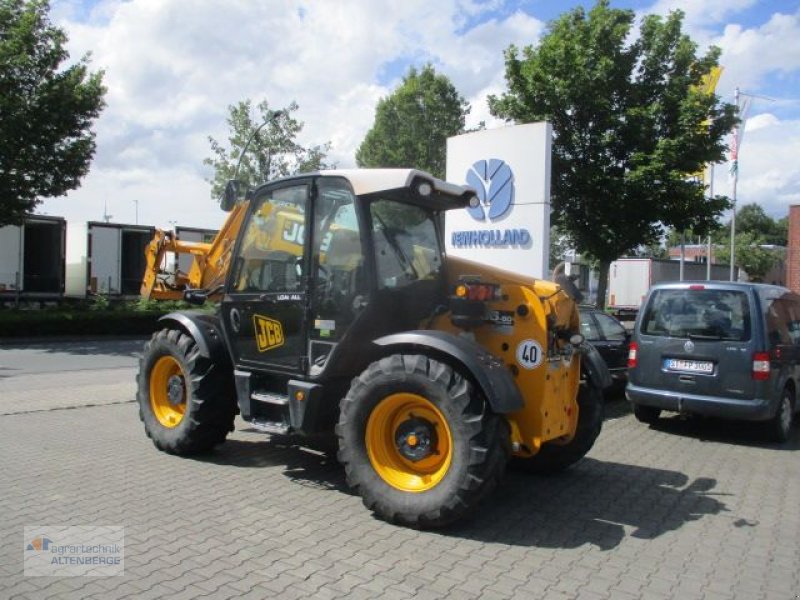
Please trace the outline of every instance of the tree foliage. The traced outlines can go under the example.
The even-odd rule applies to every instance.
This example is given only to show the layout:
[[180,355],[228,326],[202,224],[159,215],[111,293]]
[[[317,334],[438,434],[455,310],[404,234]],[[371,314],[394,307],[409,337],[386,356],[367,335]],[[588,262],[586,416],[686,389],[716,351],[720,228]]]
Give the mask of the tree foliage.
[[427,65],[419,71],[412,67],[398,88],[389,96],[377,103],[375,121],[356,152],[356,161],[359,167],[413,167],[425,170],[440,178],[444,178],[446,165],[446,142],[447,138],[464,132],[466,115],[471,111],[469,105],[445,75],[437,74],[431,65]]
[[551,185],[552,221],[570,235],[581,252],[593,255],[600,262],[599,300],[602,304],[609,263],[638,246],[654,244],[667,226],[704,233],[729,204],[725,197],[704,198],[704,185],[686,174],[700,172],[704,164],[723,160],[725,147],[723,137],[736,123],[735,108],[700,90],[702,79],[717,63],[720,52],[717,47],[698,57],[696,44],[682,32],[683,13],[676,11],[665,17],[645,16],[636,38],[634,11],[609,8],[608,0],[600,0],[588,13],[580,6],[554,21],[537,47],[527,46],[520,51],[512,45],[506,52],[507,93],[488,99],[492,114],[519,123],[548,120],[554,129]]
[[[333,167],[326,162],[330,143],[305,148],[295,141],[305,125],[291,115],[299,108],[295,101],[283,109],[271,110],[266,99],[256,105],[256,115],[254,119],[251,99],[246,99],[230,107],[227,120],[230,130],[227,147],[209,135],[213,156],[205,159],[203,163],[214,168],[214,177],[210,181],[212,198],[219,199],[222,195],[227,181],[234,178],[243,182],[246,188],[251,189],[270,180],[298,173],[309,172]],[[236,167],[241,159],[237,175]],[[250,139],[250,145],[244,149]]]
[[89,73],[89,55],[70,65],[64,63],[70,58],[66,48],[67,37],[63,30],[51,25],[48,17],[49,5],[48,0],[0,0],[0,225],[19,224],[44,198],[60,196],[80,185],[80,180],[87,174],[95,149],[95,137],[90,128],[104,106],[103,71]]
[[[736,234],[735,251],[735,263],[745,271],[750,281],[762,282],[768,273],[784,256],[784,249],[773,249],[766,247],[763,239],[758,234],[751,231],[746,231]],[[721,263],[730,263],[730,245],[728,236],[728,241],[716,247],[715,252],[716,260]]]
[[[758,239],[760,244],[786,246],[788,237],[788,219],[775,220],[765,213],[762,207],[754,202],[743,206],[737,210],[736,219],[736,232],[751,233]],[[727,231],[729,238],[730,223],[728,223]]]
[[[736,216],[735,264],[745,270],[751,281],[763,281],[768,272],[785,256],[784,248],[769,248],[768,246],[786,247],[788,235],[788,219],[775,220],[765,213],[762,207],[754,202],[738,208]],[[716,256],[718,261],[725,263],[730,261],[730,239],[731,223],[729,220],[725,227],[721,228],[714,241],[719,244]]]

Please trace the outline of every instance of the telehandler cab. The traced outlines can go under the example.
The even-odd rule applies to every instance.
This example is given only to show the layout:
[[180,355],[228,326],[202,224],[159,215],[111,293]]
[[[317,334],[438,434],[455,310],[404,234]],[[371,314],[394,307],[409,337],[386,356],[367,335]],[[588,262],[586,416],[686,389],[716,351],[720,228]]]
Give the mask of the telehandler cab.
[[603,420],[602,391],[611,381],[601,357],[580,338],[577,305],[564,286],[446,257],[443,250],[443,212],[476,202],[473,189],[446,183],[418,170],[330,170],[263,184],[236,205],[234,185],[228,188],[225,201],[238,221],[224,288],[186,291],[187,299],[197,303],[222,293],[217,312],[183,311],[167,315],[145,348],[137,380],[140,414],[147,434],[160,450],[181,455],[207,451],[227,438],[237,413],[254,427],[268,433],[309,435],[335,431],[348,483],[381,519],[415,527],[439,527],[462,517],[495,487],[509,459],[532,471],[558,471],[577,461],[593,446]]

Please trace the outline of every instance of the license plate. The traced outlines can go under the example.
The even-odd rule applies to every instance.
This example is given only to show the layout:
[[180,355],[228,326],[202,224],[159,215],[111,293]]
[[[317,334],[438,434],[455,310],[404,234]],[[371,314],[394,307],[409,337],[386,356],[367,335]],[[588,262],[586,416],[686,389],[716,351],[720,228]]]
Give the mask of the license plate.
[[686,360],[682,359],[665,359],[664,364],[665,369],[671,371],[676,371],[700,373],[713,373],[713,363],[709,361]]

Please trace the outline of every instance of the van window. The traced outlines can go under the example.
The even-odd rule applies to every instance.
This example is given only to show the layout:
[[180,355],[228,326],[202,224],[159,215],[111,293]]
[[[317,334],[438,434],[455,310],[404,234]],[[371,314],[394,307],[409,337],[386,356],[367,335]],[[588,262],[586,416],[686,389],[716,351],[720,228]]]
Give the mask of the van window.
[[751,338],[751,322],[748,298],[745,292],[736,290],[704,289],[663,289],[654,291],[651,296],[640,327],[642,333],[655,336],[745,341]]
[[780,345],[800,345],[800,297],[788,293],[776,298],[767,299],[766,308],[766,319],[768,340],[771,348]]

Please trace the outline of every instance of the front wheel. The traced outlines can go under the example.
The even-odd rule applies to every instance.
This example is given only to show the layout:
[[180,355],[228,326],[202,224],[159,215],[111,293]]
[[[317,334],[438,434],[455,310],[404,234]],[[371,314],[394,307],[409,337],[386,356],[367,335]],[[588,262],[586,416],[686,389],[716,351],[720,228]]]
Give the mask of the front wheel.
[[169,453],[183,455],[203,452],[224,441],[228,433],[234,429],[234,420],[237,410],[231,374],[208,358],[202,356],[194,339],[180,330],[164,329],[155,333],[145,346],[137,377],[139,413],[147,434],[157,448]]
[[342,403],[337,432],[339,440],[339,460],[345,467],[348,484],[361,495],[365,505],[384,520],[414,527],[433,527],[445,525],[465,515],[495,486],[501,477],[510,452],[509,430],[505,419],[490,412],[484,400],[468,381],[447,365],[421,355],[393,355],[370,365],[353,383]]

